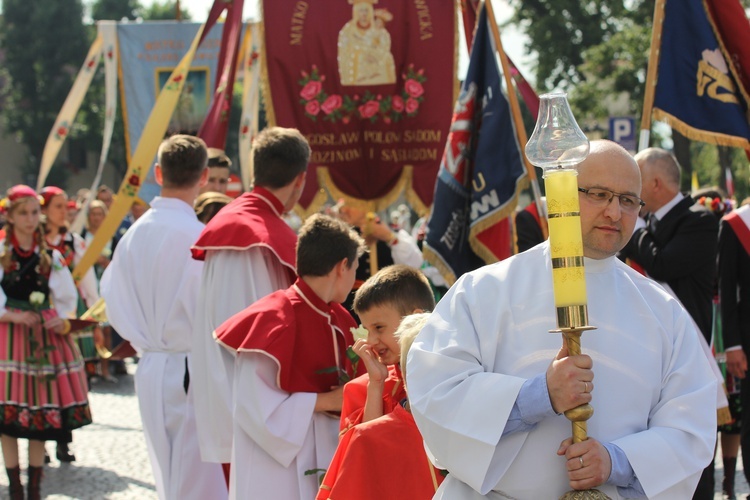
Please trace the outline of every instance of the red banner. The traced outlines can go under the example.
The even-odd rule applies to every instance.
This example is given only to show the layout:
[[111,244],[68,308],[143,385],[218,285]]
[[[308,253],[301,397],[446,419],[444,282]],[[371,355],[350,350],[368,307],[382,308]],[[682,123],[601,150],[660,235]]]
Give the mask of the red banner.
[[273,125],[298,128],[308,139],[313,151],[307,183],[300,204],[306,212],[317,210],[328,198],[319,188],[324,186],[331,196],[370,201],[376,210],[384,209],[404,192],[415,210],[423,213],[432,202],[434,185],[450,123],[456,88],[456,12],[454,0],[331,0],[311,2],[299,0],[264,0],[264,92],[268,121]]

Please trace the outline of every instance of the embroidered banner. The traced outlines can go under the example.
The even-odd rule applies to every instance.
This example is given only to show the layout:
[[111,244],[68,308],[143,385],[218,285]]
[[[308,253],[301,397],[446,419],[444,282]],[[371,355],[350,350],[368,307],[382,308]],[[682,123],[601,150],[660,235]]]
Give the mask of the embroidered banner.
[[435,204],[428,223],[423,250],[426,259],[439,270],[450,286],[464,273],[510,256],[513,248],[509,217],[514,213],[520,191],[527,176],[511,113],[510,104],[501,84],[502,78],[488,24],[486,10],[483,6],[480,11],[469,66],[460,96],[457,101],[445,150],[435,188]]
[[[726,63],[731,60],[722,36],[702,0],[662,0],[660,6],[664,10],[653,111],[654,118],[662,120],[691,139],[735,147],[750,148],[750,126],[748,122],[748,97],[744,88],[738,85],[737,66]],[[750,39],[749,26],[745,21],[745,31],[727,32],[726,36],[744,40]],[[739,4],[737,0],[727,0],[726,5]]]
[[331,196],[370,201],[374,210],[385,209],[404,191],[414,210],[424,213],[432,202],[433,188],[448,130],[456,86],[456,5],[454,0],[329,0],[313,2],[298,0],[263,0],[263,13],[265,26],[263,51],[264,97],[269,124],[297,128],[308,138],[313,151],[305,190],[300,201],[301,208],[308,213],[319,209],[329,196],[319,188],[324,186]]
[[[197,23],[155,22],[151,23],[122,23],[117,26],[120,59],[122,102],[128,158],[129,163],[160,91],[179,62],[187,52],[201,25]],[[197,52],[186,77],[186,82],[167,129],[167,134],[182,133],[196,134],[208,111],[215,83],[217,62],[220,49],[223,24],[216,24],[208,33]],[[142,185],[139,197],[148,202],[161,191],[155,180],[151,168]]]
[[66,139],[98,66],[101,55],[103,42],[101,34],[99,34],[90,48],[85,60],[61,109],[50,132],[43,151],[36,190],[41,190],[57,156],[63,144]]

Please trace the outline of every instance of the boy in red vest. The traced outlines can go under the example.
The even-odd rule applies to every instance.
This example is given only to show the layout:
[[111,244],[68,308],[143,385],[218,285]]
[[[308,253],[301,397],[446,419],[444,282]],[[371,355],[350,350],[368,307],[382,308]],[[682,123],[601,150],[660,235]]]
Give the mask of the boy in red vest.
[[353,349],[359,355],[367,370],[366,374],[346,384],[340,426],[341,433],[353,426],[376,418],[391,412],[405,397],[403,381],[399,364],[401,350],[394,334],[404,316],[415,313],[431,311],[435,305],[433,292],[426,277],[417,269],[404,265],[393,265],[384,268],[370,278],[357,290],[353,305],[355,311],[362,321],[361,327],[367,330],[367,339],[357,339]]
[[[422,438],[409,409],[408,400],[404,399],[389,413],[373,420],[357,425],[344,434],[318,492],[317,500],[357,499],[362,500],[426,500],[432,498],[444,477],[430,462],[425,451]],[[408,316],[404,318],[395,334],[401,352],[400,358],[405,376],[406,358],[414,339],[430,315],[423,313]]]
[[217,342],[235,357],[234,380],[233,444],[229,493],[231,498],[284,499],[312,499],[318,488],[317,471],[327,468],[337,445],[337,418],[329,414],[341,410],[342,394],[341,379],[356,376],[346,351],[353,343],[351,331],[355,325],[351,315],[340,305],[346,298],[354,283],[358,259],[365,247],[362,239],[342,221],[318,214],[311,217],[301,228],[296,253],[299,278],[291,287],[275,292],[230,318],[215,331]]

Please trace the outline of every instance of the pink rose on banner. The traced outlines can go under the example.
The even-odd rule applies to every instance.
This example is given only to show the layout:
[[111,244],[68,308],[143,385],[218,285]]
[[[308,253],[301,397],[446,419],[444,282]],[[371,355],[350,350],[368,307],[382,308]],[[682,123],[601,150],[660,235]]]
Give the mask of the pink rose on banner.
[[361,116],[364,118],[370,118],[374,116],[378,112],[380,105],[377,101],[369,101],[362,105],[358,108]]
[[340,95],[331,95],[324,101],[321,107],[325,114],[328,115],[340,108],[342,105],[342,99]]
[[408,95],[414,98],[421,97],[424,93],[424,89],[421,83],[413,79],[406,80],[404,89]]
[[47,421],[52,427],[57,429],[61,427],[61,418],[59,410],[50,410],[45,413],[45,417]]
[[317,100],[313,100],[306,103],[305,107],[305,111],[309,114],[314,116],[318,114],[319,113],[321,108],[320,104]]
[[404,109],[404,102],[403,98],[399,95],[394,95],[392,99],[392,109],[397,112],[401,113]]
[[413,98],[409,98],[406,102],[405,111],[409,114],[416,112],[419,106],[419,102],[415,99]]
[[308,100],[314,99],[320,92],[322,89],[322,84],[320,81],[312,80],[307,82],[300,92],[300,95],[303,99]]

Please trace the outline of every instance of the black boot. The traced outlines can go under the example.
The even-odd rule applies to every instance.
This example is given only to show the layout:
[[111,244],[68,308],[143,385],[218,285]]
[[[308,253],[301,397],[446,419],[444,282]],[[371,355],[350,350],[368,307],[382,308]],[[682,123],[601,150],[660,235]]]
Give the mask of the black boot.
[[21,467],[17,466],[13,468],[5,468],[9,479],[9,498],[12,500],[24,500],[23,488],[20,477],[20,468]]
[[27,494],[27,500],[41,500],[41,494],[40,490],[41,484],[43,467],[37,467],[29,466],[27,470],[28,475]]
[[68,442],[57,441],[56,455],[57,459],[61,462],[67,462],[67,463],[75,461],[75,456],[69,451]]
[[737,457],[724,457],[723,459],[724,473],[722,486],[723,496],[725,500],[737,500],[734,491],[734,485],[736,465]]

